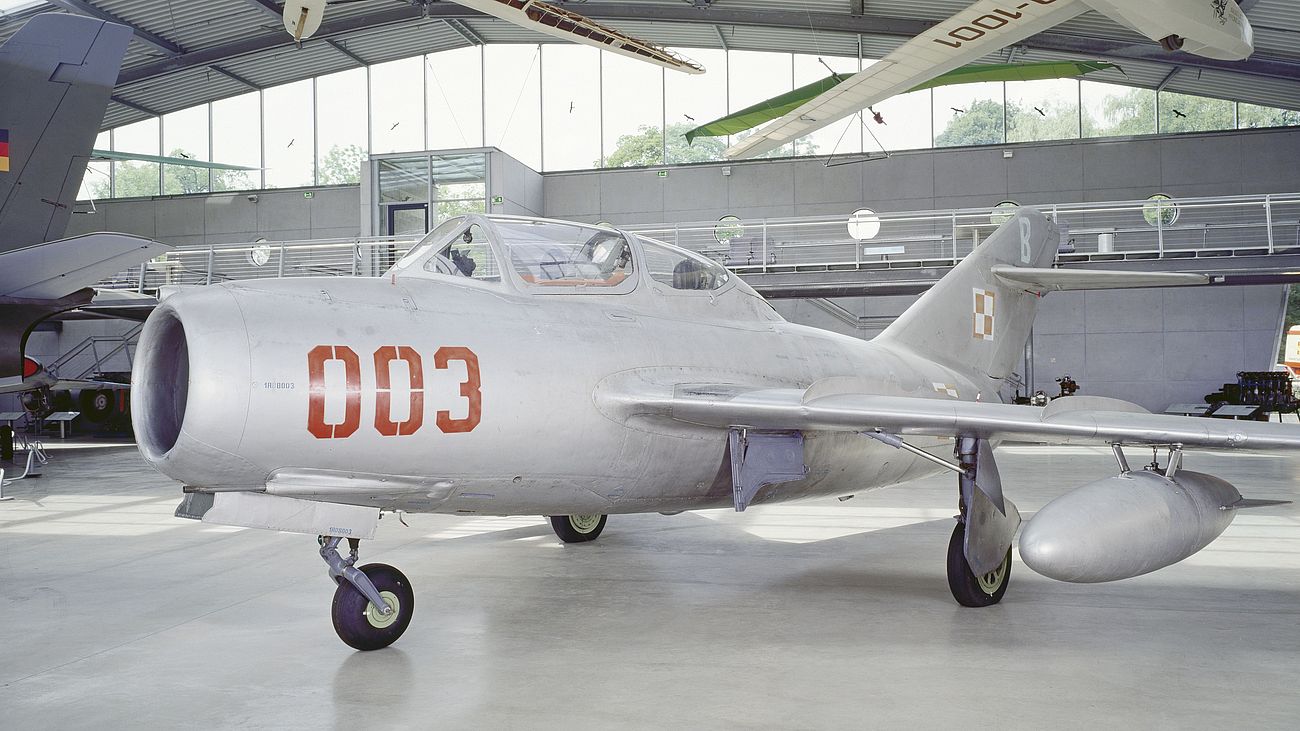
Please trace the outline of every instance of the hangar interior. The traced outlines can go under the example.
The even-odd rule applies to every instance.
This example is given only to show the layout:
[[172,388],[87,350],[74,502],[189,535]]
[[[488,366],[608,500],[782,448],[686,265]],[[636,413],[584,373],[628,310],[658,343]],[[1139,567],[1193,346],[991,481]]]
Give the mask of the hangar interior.
[[[1107,67],[1077,77],[940,86],[897,96],[793,142],[758,160],[728,160],[724,151],[749,133],[684,141],[685,131],[833,74],[855,74],[969,5],[964,0],[713,0],[552,3],[701,63],[708,72],[690,76],[540,33],[454,2],[362,0],[329,7],[316,34],[297,43],[283,31],[287,5],[270,0],[0,0],[0,43],[41,14],[73,14],[127,26],[134,31],[64,234],[127,233],[175,247],[96,285],[161,301],[181,289],[260,280],[383,275],[446,217],[481,213],[593,223],[676,244],[730,269],[787,321],[865,340],[875,338],[1025,205],[1047,213],[1061,226],[1056,268],[1204,274],[1214,285],[1050,292],[999,398],[1056,393],[1061,376],[1073,377],[1086,395],[1121,399],[1155,413],[1203,401],[1245,372],[1272,371],[1281,360],[1300,248],[1300,17],[1286,0],[1236,1],[1254,28],[1254,54],[1239,62],[1173,52],[1096,11],[979,58],[981,65],[1105,60]],[[1016,699],[1018,716],[975,723],[1033,727],[1110,719],[1154,725],[1288,727],[1300,707],[1288,687],[1299,668],[1300,511],[1291,503],[1244,514],[1209,548],[1162,572],[1099,587],[1051,582],[1015,559],[1018,598],[978,617],[945,601],[939,561],[954,508],[950,473],[887,490],[756,509],[611,516],[611,534],[590,545],[556,543],[544,518],[402,514],[382,523],[367,557],[407,565],[426,593],[406,640],[381,652],[355,653],[327,635],[318,559],[306,538],[174,519],[179,485],[139,460],[123,394],[90,419],[88,389],[61,391],[50,409],[81,414],[61,427],[30,416],[22,393],[0,391],[0,414],[48,459],[42,479],[7,482],[0,493],[0,611],[0,694],[17,727],[121,724],[301,727],[379,721],[382,726],[645,726],[762,727],[966,723],[989,698]],[[24,352],[59,378],[128,381],[145,324],[86,309],[40,322],[25,339]],[[1080,482],[1075,474],[1114,471],[1109,448],[1013,445],[998,453],[1004,481],[1026,518]],[[1188,452],[1194,469],[1227,474],[1248,499],[1297,500],[1300,458],[1287,453]]]

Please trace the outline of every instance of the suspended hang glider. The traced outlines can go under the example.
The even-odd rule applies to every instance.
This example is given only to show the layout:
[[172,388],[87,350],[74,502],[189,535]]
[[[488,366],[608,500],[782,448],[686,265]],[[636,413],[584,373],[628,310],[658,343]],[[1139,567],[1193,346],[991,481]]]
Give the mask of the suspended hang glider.
[[[909,92],[942,86],[997,81],[1027,81],[1078,77],[1089,73],[1119,68],[1113,64],[1101,62],[1050,62],[970,65],[941,75],[908,90]],[[698,137],[715,137],[742,132],[779,117],[837,86],[850,78],[850,74],[833,74],[826,78],[764,101],[690,130],[684,135],[689,143]]]
[[726,152],[729,158],[749,158],[759,156],[891,97],[913,89],[930,80],[1092,10],[1161,43],[1168,50],[1185,52],[1222,60],[1245,60],[1253,51],[1253,31],[1243,11],[1235,2],[1220,0],[1148,0],[1139,4],[1112,0],[1029,0],[1022,2],[982,0],[902,45],[877,63],[792,110]]

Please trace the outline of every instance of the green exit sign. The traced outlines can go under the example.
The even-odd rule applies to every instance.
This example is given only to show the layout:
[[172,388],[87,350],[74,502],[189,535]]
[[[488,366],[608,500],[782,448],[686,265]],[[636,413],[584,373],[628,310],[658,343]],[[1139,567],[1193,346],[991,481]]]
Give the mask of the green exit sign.
[[500,195],[495,195],[497,196],[493,196],[491,201],[493,205],[499,205],[504,203],[504,197]]
[[667,170],[661,170],[657,172],[657,177],[662,178],[666,178],[670,175]]
[[303,195],[305,199],[312,199],[314,196],[314,192],[310,191],[305,191]]

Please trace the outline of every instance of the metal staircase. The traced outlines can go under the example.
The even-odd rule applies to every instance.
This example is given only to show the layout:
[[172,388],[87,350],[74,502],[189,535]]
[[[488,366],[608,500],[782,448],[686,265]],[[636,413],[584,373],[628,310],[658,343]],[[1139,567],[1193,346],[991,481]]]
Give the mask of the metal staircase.
[[[106,371],[104,365],[120,354],[125,354],[129,370],[133,362],[133,352],[145,323],[138,323],[128,331],[119,335],[99,335],[87,337],[77,345],[70,349],[52,363],[46,366],[46,370],[57,378],[76,380],[101,377]],[[64,373],[64,370],[88,353],[93,360],[89,367]]]

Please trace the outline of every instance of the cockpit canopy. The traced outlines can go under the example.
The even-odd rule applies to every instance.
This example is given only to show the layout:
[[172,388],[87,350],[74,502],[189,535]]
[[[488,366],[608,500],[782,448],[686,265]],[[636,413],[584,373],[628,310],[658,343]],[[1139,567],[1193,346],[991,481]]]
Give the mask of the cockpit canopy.
[[703,256],[658,241],[609,228],[569,222],[508,216],[471,215],[447,219],[432,231],[395,264],[389,275],[455,277],[512,286],[524,292],[551,293],[619,294],[633,291],[643,277],[675,290],[716,291],[732,280],[726,268]]

